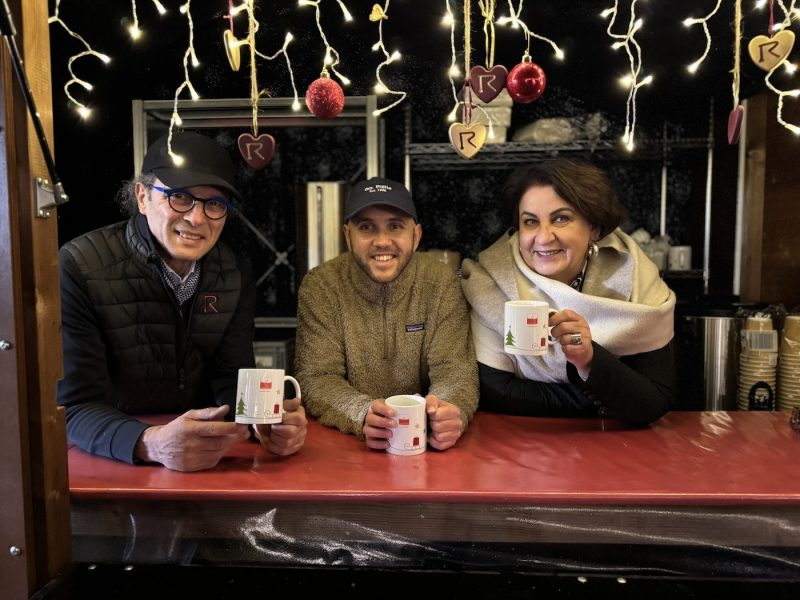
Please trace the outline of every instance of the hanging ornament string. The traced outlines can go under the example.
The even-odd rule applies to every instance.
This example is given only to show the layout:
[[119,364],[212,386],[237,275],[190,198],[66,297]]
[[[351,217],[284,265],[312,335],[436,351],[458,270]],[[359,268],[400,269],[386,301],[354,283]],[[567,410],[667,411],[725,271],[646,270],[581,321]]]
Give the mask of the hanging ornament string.
[[[458,154],[467,159],[472,158],[483,146],[486,140],[487,128],[481,123],[471,123],[472,101],[472,94],[469,76],[464,81],[462,93],[463,108],[462,123],[455,122],[450,125],[448,133],[452,146]],[[471,38],[471,0],[464,0],[464,41],[465,73],[470,74]],[[479,110],[484,110],[479,106]]]
[[735,5],[735,21],[734,44],[734,59],[732,84],[733,104],[734,108],[738,107],[740,102],[740,84],[741,62],[740,58],[741,54],[742,24],[742,9],[741,4],[742,0],[736,0]]
[[[471,51],[471,0],[464,0],[464,51],[465,71],[466,75],[470,73]],[[463,107],[462,120],[465,125],[470,125],[472,114],[472,108],[471,87],[468,79],[464,82],[463,97]]]
[[[298,7],[313,6],[315,10],[315,22],[322,41],[325,46],[325,53],[323,59],[323,64],[322,71],[326,73],[328,68],[345,85],[350,85],[350,80],[336,69],[340,61],[340,56],[334,47],[330,45],[321,23],[320,0],[298,0]],[[346,6],[342,0],[336,0],[339,6],[346,22],[352,22],[353,18]]]
[[773,0],[769,0],[769,26],[767,35],[771,37],[774,32],[774,5]]
[[251,86],[250,86],[252,117],[252,129],[254,138],[258,136],[258,102],[261,94],[258,88],[257,75],[257,68],[255,57],[255,35],[257,27],[257,23],[254,14],[254,0],[247,0],[246,7],[248,22],[248,29],[247,42],[250,52],[250,74]]
[[[733,107],[728,116],[727,131],[727,138],[730,145],[738,143],[744,111],[743,107],[739,104],[740,82],[740,75],[741,65],[740,61],[742,28],[742,21],[741,0],[735,0],[735,7],[734,32],[734,62],[732,72],[732,85]],[[710,45],[710,37],[708,33],[706,24],[704,22],[704,27],[707,37],[707,46]],[[706,52],[703,56],[704,59],[708,51],[708,46]]]
[[484,34],[486,58],[485,64],[487,69],[491,69],[494,65],[495,42],[494,16],[496,5],[496,0],[479,0],[479,7],[484,18],[484,24],[483,28]]

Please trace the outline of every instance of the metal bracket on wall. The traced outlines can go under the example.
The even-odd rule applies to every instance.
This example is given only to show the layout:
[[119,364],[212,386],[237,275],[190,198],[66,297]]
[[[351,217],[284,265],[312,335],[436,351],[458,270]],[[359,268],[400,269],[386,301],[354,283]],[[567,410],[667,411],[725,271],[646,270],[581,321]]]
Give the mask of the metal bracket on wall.
[[40,218],[48,218],[52,215],[50,209],[54,208],[58,203],[56,199],[56,194],[54,188],[48,180],[36,177],[34,180],[35,185],[36,211],[36,216]]

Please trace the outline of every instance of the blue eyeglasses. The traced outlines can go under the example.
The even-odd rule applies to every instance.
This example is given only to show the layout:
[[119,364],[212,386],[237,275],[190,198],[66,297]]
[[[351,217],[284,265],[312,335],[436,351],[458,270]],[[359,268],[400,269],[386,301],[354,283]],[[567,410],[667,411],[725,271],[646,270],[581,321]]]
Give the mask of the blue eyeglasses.
[[232,208],[232,204],[226,199],[220,196],[209,198],[198,198],[187,191],[179,188],[172,189],[154,185],[150,185],[150,187],[166,195],[169,206],[176,212],[181,213],[186,213],[191,211],[198,202],[202,204],[205,215],[212,220],[219,220],[226,216],[229,208]]

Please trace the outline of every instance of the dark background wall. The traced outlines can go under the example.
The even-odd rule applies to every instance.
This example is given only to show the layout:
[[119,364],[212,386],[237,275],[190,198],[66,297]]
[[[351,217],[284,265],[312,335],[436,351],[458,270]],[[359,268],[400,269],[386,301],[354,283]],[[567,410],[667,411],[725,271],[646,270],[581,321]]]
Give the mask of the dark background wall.
[[[182,57],[187,45],[187,26],[177,2],[163,1],[170,13],[160,18],[149,0],[137,2],[143,38],[134,44],[125,31],[131,20],[130,3],[93,0],[62,1],[59,15],[98,50],[113,56],[110,65],[88,57],[75,63],[75,71],[95,85],[91,93],[72,88],[95,111],[88,122],[81,120],[62,94],[68,57],[82,48],[57,25],[51,25],[52,62],[57,166],[72,201],[58,210],[60,242],[121,218],[113,200],[120,183],[133,174],[131,99],[171,99],[183,79]],[[725,5],[711,23],[714,46],[697,75],[690,76],[684,67],[701,55],[705,41],[700,27],[685,29],[683,19],[708,13],[716,1],[700,2],[638,2],[637,13],[646,21],[637,38],[642,48],[644,74],[654,75],[654,84],[639,91],[637,136],[660,139],[666,122],[670,135],[705,137],[714,114],[715,168],[710,292],[725,295],[731,292],[735,219],[736,151],[725,142],[726,119],[731,106],[731,8]],[[600,111],[610,124],[607,136],[617,140],[623,131],[626,91],[616,81],[629,67],[623,50],[612,51],[600,11],[613,3],[587,1],[526,3],[522,16],[533,30],[554,39],[566,53],[566,61],[556,61],[548,45],[533,41],[531,54],[547,73],[548,85],[543,97],[531,105],[514,105],[510,131],[544,117],[570,117],[580,120]],[[254,173],[242,164],[240,171],[247,197],[242,210],[266,232],[277,249],[288,252],[289,264],[277,265],[262,284],[261,312],[266,316],[294,315],[298,200],[307,181],[353,180],[363,176],[361,133],[348,127],[275,132],[279,154],[263,172]],[[449,30],[439,25],[446,3],[417,0],[392,1],[383,29],[387,48],[400,50],[405,58],[383,71],[389,86],[409,92],[405,105],[411,106],[411,137],[414,142],[445,142],[452,97],[446,71],[450,62]],[[413,190],[425,231],[423,248],[451,248],[471,257],[498,237],[507,225],[507,216],[498,204],[499,190],[509,170],[487,170],[477,166],[464,170],[441,170],[413,173]],[[222,49],[227,1],[194,1],[192,8],[199,68],[190,70],[191,81],[203,98],[248,98],[250,91],[246,48],[241,72],[233,73]],[[291,0],[257,4],[259,52],[270,55],[279,48],[287,29],[297,38],[289,48],[300,95],[319,74],[324,49],[314,22],[314,9]],[[361,0],[346,2],[356,21],[345,25],[335,1],[322,1],[322,22],[330,43],[341,53],[341,69],[353,82],[346,95],[371,94],[379,55],[369,49],[377,39],[377,25],[366,18],[374,2]],[[695,269],[702,265],[706,151],[691,150],[671,157],[667,231],[675,243],[693,245]],[[626,231],[642,227],[657,235],[661,161],[622,155],[597,161],[610,172],[630,213]],[[386,113],[386,175],[403,180],[404,105]],[[276,98],[292,94],[283,60],[258,61],[258,83]],[[495,63],[511,67],[521,61],[525,42],[520,32],[498,27]],[[274,255],[232,221],[224,234],[260,267],[273,264]],[[477,2],[473,2],[472,65],[484,62],[483,40]],[[763,74],[745,59],[742,76],[742,98],[758,91]],[[744,42],[766,29],[767,12],[747,13]],[[697,281],[671,281],[683,302],[694,302],[701,290]],[[215,133],[237,158],[234,139],[246,129]],[[236,18],[237,36],[245,36],[245,15]],[[463,66],[463,43],[459,27],[455,43]],[[499,1],[497,15],[507,13],[505,3]],[[617,23],[627,22],[627,6],[620,6],[624,16]],[[460,23],[461,4],[452,3]]]

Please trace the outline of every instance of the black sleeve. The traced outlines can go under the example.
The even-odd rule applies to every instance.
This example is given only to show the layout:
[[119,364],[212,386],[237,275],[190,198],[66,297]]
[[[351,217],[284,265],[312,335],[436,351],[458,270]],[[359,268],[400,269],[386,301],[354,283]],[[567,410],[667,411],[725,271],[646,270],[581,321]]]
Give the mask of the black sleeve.
[[578,386],[569,383],[563,384],[542,382],[518,378],[515,374],[493,368],[479,362],[480,394],[479,409],[506,414],[522,416],[570,417],[583,416],[594,416],[598,413],[592,402],[578,390]]
[[655,421],[666,413],[673,403],[674,391],[673,349],[672,343],[653,351],[617,358],[601,346],[593,342],[594,353],[589,379],[583,383],[573,365],[568,364],[567,373],[570,381],[579,384],[581,392],[595,404],[600,415],[620,419],[632,424],[643,425]]
[[60,256],[61,302],[64,377],[57,384],[57,401],[65,410],[68,437],[71,442],[90,453],[131,463],[136,442],[148,426],[112,407],[110,378],[108,373],[105,342],[95,316],[95,310],[88,296],[85,282],[78,267],[67,251],[62,249]]

